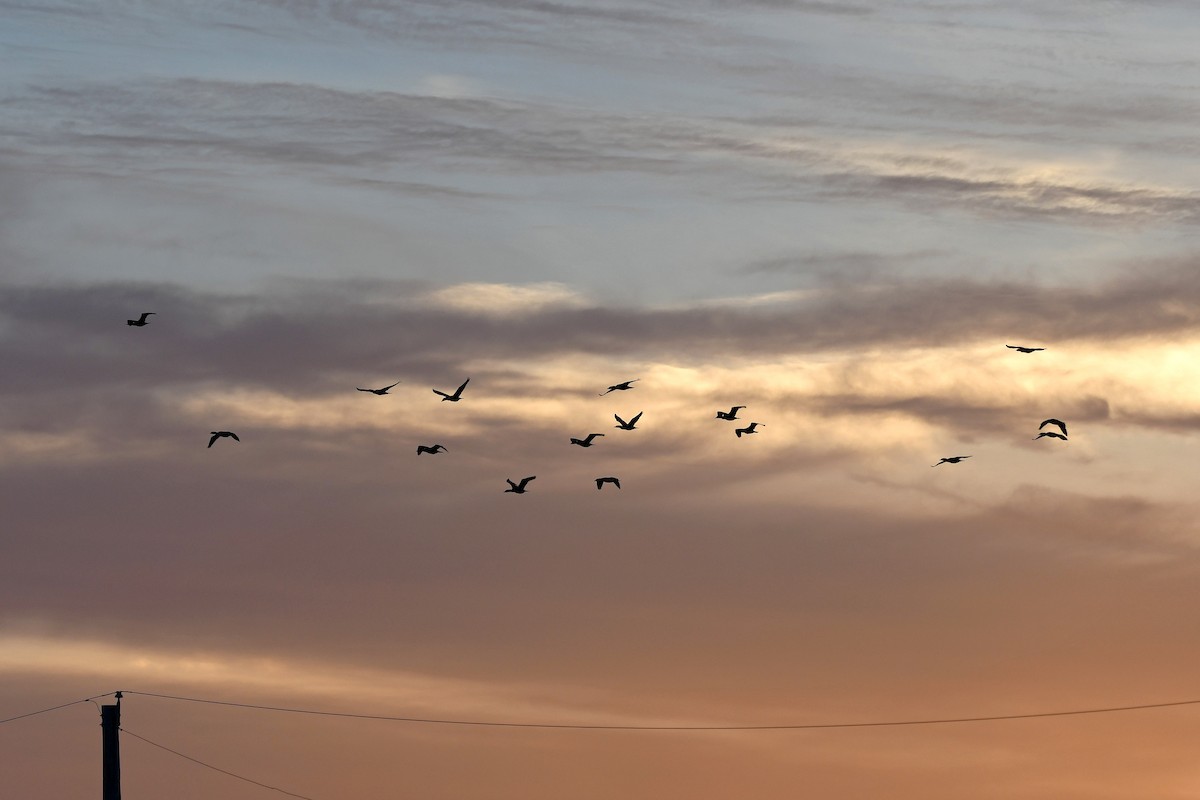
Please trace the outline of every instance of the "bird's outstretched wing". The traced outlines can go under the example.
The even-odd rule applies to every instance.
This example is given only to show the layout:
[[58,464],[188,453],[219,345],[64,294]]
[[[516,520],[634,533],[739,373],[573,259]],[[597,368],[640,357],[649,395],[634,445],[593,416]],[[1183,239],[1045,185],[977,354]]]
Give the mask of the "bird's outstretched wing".
[[623,427],[627,427],[631,424],[627,422],[618,415],[614,414],[614,417],[619,424]]
[[211,448],[217,439],[220,438],[219,434],[213,432],[211,436],[207,446]]
[[440,390],[436,389],[432,389],[433,393],[443,397],[444,398],[448,398],[452,396]]
[[143,323],[147,321],[148,316],[155,315],[156,312],[145,312],[140,315],[139,322]]
[[458,387],[454,394],[455,397],[461,396],[463,391],[469,382],[471,378],[468,378]]
[[536,478],[536,476],[529,476],[522,479],[520,483],[517,487],[519,489],[524,489],[528,483]]
[[642,416],[643,412],[639,412],[629,422],[630,425],[636,425]]
[[1039,424],[1039,430],[1043,427],[1049,424],[1056,425],[1061,429],[1064,435],[1068,435],[1066,424],[1062,421],[1054,418],[1049,418]]

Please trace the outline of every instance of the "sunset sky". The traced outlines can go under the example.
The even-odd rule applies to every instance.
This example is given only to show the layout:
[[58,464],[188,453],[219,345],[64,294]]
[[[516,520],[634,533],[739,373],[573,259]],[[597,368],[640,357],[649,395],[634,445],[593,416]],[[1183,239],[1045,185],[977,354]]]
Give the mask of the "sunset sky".
[[[208,3],[0,0],[0,719],[119,689],[235,702],[365,714],[483,721],[644,726],[792,725],[1002,715],[1200,699],[1200,504],[1196,494],[1200,423],[1200,7],[1176,0],[222,0]],[[129,695],[122,710],[126,730],[219,768],[317,800],[795,800],[1168,800],[1200,797],[1200,706],[1085,716],[899,728],[738,732],[589,731],[446,726],[291,715]],[[73,800],[100,796],[100,739],[96,706],[86,702],[0,726],[5,796]],[[281,796],[124,737],[124,797],[243,800]],[[762,428],[741,439],[714,412],[736,405]],[[1048,416],[1067,421],[1070,440],[1033,439]],[[637,431],[616,430],[613,416],[641,413]],[[505,479],[531,476],[528,494],[507,494]],[[436,397],[469,378],[459,404]],[[354,391],[401,381],[386,397]],[[604,432],[589,450],[567,440]],[[599,393],[636,377],[633,391]]]

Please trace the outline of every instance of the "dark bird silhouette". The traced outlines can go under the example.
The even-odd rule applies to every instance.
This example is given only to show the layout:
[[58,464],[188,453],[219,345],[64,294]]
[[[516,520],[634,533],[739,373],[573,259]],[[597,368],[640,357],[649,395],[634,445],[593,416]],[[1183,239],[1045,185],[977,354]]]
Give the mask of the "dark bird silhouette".
[[461,398],[461,394],[471,379],[469,377],[459,386],[453,394],[448,394],[436,389],[431,390],[436,394],[441,396],[444,403],[445,401],[458,402]]
[[530,476],[522,479],[519,484],[514,482],[510,479],[505,478],[510,487],[510,488],[503,491],[506,493],[511,493],[522,494],[527,492],[526,487],[528,483],[536,478],[536,476]]
[[1013,349],[1026,354],[1044,350],[1046,348],[1036,347],[1032,347],[1008,345],[1006,344],[1007,348]]
[[949,457],[943,458],[936,464],[931,466],[935,467],[943,463],[947,463],[956,464],[965,459],[972,456],[956,456],[954,457]]
[[362,388],[356,387],[359,392],[368,392],[380,396],[388,394],[389,390],[400,383],[402,381],[397,381],[397,382],[379,389]]
[[593,440],[598,437],[602,437],[605,435],[601,433],[590,433],[585,438],[581,439],[570,437],[570,443],[583,447],[589,447],[593,445]]
[[599,394],[599,396],[603,396],[613,391],[618,391],[629,390],[633,388],[631,384],[640,380],[641,379],[633,379],[615,385],[609,386],[605,392]]
[[715,419],[720,419],[732,421],[738,419],[737,412],[747,407],[743,405],[732,406],[729,412],[717,411]]
[[747,427],[735,429],[735,433],[739,439],[744,435],[753,434],[757,432],[755,428],[760,425],[766,425],[763,423],[755,422],[751,422]]
[[211,437],[207,446],[211,448],[218,438],[228,437],[240,442],[240,439],[236,433],[229,431],[211,431]]
[[157,312],[143,312],[137,320],[131,319],[127,320],[127,325],[141,327],[148,324],[148,316],[155,315]]
[[609,476],[611,477],[600,477],[595,479],[596,486],[597,490],[602,489],[603,484],[608,483],[615,485],[617,489],[621,488],[620,482],[618,478]]
[[421,453],[437,454],[441,452],[449,451],[442,444],[435,444],[431,446],[418,445],[417,450],[418,457]]
[[623,430],[634,430],[638,421],[644,412],[639,412],[627,422],[614,413],[614,417],[619,424],[614,426]]
[[1050,431],[1046,431],[1038,434],[1033,440],[1039,439],[1045,437],[1050,437],[1059,439],[1067,441],[1067,436]]
[[1038,426],[1040,431],[1045,426],[1049,424],[1058,426],[1061,429],[1064,439],[1068,433],[1066,424],[1062,421],[1054,418],[1043,420]]

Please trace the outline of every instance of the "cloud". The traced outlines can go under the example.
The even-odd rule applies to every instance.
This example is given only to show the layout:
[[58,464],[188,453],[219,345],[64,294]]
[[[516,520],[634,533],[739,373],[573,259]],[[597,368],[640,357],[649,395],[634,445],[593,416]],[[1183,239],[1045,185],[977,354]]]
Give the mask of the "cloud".
[[434,306],[472,316],[505,316],[543,313],[548,310],[585,307],[589,305],[583,297],[563,284],[550,282],[519,286],[503,284],[468,283],[448,287],[431,292],[427,298]]
[[[879,140],[871,134],[854,138],[828,131],[796,136],[793,126],[764,126],[762,121],[659,114],[624,115],[559,104],[472,97],[440,90],[433,95],[335,89],[316,85],[177,79],[115,85],[37,86],[7,100],[6,106],[28,123],[26,134],[12,137],[26,153],[112,174],[149,175],[161,170],[210,172],[235,179],[245,165],[260,165],[341,185],[386,186],[419,195],[481,199],[490,193],[456,187],[454,177],[493,171],[540,176],[630,173],[680,180],[694,192],[702,192],[710,176],[721,176],[726,192],[744,201],[875,201],[971,211],[982,216],[1091,224],[1195,224],[1200,196],[1188,189],[1156,184],[1121,174],[1102,174],[1085,160],[1058,161],[1049,153],[1010,154],[999,148]],[[412,170],[437,171],[442,181],[413,180]],[[57,122],[70,109],[70,126]],[[696,174],[695,164],[704,162],[706,174]]]

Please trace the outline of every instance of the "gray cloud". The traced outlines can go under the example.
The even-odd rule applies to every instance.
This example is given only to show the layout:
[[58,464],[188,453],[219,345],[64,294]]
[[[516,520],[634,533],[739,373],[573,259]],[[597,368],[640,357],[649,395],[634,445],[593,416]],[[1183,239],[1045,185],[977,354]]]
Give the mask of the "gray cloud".
[[[662,310],[613,307],[547,308],[513,316],[496,316],[430,305],[423,284],[368,281],[347,284],[296,281],[286,293],[221,295],[146,283],[10,287],[0,299],[0,317],[6,328],[0,352],[11,390],[46,389],[72,380],[93,386],[145,382],[147,360],[158,365],[155,380],[227,380],[282,387],[331,387],[346,374],[413,373],[425,379],[461,369],[461,360],[534,358],[573,353],[665,360],[807,352],[859,347],[928,346],[994,339],[1000,347],[1014,337],[1060,346],[1072,341],[1115,341],[1124,337],[1167,336],[1196,331],[1200,318],[1189,309],[1200,307],[1200,273],[1187,261],[1133,270],[1095,289],[963,279],[918,279],[857,284],[832,283],[794,301],[758,306],[722,305]],[[141,310],[157,310],[151,329],[127,329],[123,320]]]

